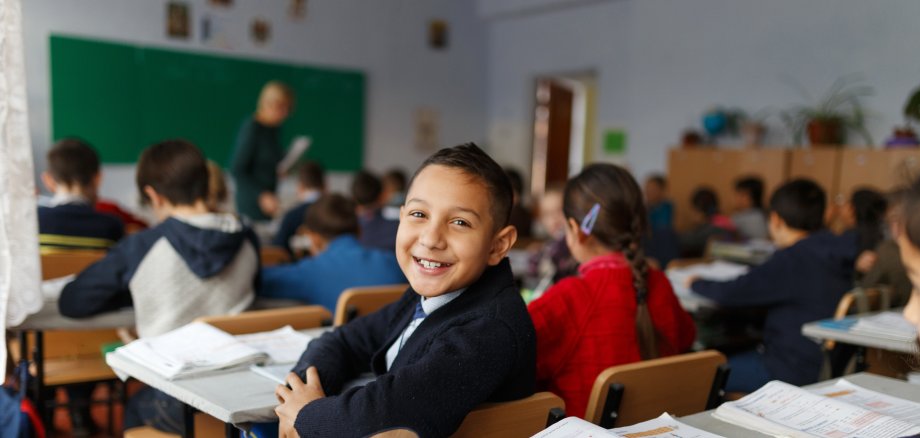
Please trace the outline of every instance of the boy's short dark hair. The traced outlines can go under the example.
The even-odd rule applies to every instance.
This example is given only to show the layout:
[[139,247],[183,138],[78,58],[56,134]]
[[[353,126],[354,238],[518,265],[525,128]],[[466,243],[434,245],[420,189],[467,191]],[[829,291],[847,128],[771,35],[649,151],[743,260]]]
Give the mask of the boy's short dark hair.
[[298,178],[300,183],[303,187],[311,189],[322,190],[325,188],[325,170],[319,163],[312,161],[306,161],[299,167]]
[[56,143],[47,154],[48,171],[52,178],[58,183],[70,186],[75,185],[82,187],[90,186],[94,177],[100,172],[100,162],[97,152],[86,142],[77,138],[64,138]]
[[402,192],[406,190],[407,177],[405,173],[402,169],[394,168],[385,173],[382,178],[383,181],[389,184],[398,191]]
[[707,187],[702,187],[696,189],[693,193],[691,199],[691,204],[694,209],[702,213],[705,217],[710,218],[719,212],[719,202],[715,191]]
[[791,228],[808,232],[813,232],[822,229],[824,225],[824,216],[827,199],[824,190],[816,183],[809,179],[800,178],[787,182],[775,190],[770,199],[770,209],[774,212]]
[[352,196],[357,204],[361,206],[371,205],[377,202],[380,198],[382,191],[382,183],[374,174],[366,170],[361,170],[353,177],[351,188]]
[[321,197],[307,209],[304,220],[304,227],[310,231],[330,240],[344,234],[356,234],[358,230],[358,222],[353,201],[340,194],[326,194]]
[[172,205],[191,205],[200,200],[207,200],[208,196],[209,178],[206,159],[200,150],[190,142],[180,139],[174,139],[157,143],[145,149],[141,154],[137,165],[136,184],[143,200],[149,203],[149,199],[144,190],[144,186],[150,186],[160,195],[167,199]]
[[486,153],[474,143],[466,143],[457,146],[441,149],[424,161],[414,174],[409,184],[410,189],[415,179],[423,169],[431,165],[438,165],[457,169],[477,179],[486,187],[491,199],[491,207],[495,231],[509,225],[513,197],[511,184],[504,170]]
[[744,192],[750,197],[753,207],[758,208],[762,208],[763,202],[764,183],[759,177],[753,176],[738,179],[735,184],[735,191]]

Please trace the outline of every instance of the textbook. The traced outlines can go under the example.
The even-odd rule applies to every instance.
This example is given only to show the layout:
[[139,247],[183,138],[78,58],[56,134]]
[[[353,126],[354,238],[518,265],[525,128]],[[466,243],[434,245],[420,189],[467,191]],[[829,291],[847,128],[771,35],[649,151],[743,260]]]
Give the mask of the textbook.
[[158,336],[139,339],[117,349],[116,352],[141,364],[170,380],[256,364],[275,362],[294,362],[312,338],[297,332],[288,327],[273,331],[246,335],[234,336],[203,322],[195,322]]
[[890,396],[860,387],[841,378],[833,385],[811,390],[802,389],[779,381],[773,381],[738,401],[723,403],[712,415],[720,420],[773,436],[799,438],[809,437],[840,438],[857,437],[892,438],[920,434],[920,404]]
[[562,420],[533,436],[532,438],[605,438],[609,437],[636,438],[719,438],[722,437],[693,427],[680,422],[665,412],[657,418],[630,426],[607,430],[599,426],[577,417],[569,417]]
[[899,341],[911,342],[917,338],[918,334],[915,326],[904,318],[900,312],[891,312],[889,311],[859,318],[849,331],[856,333],[861,333],[878,336],[888,339]]

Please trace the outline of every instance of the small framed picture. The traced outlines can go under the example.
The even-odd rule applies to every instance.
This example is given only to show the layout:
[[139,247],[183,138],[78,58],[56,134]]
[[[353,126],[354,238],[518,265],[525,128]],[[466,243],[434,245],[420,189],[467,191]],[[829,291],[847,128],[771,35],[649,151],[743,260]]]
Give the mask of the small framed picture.
[[264,45],[270,40],[271,34],[271,24],[266,20],[261,18],[257,18],[252,21],[250,29],[250,36],[253,42],[259,45]]
[[307,14],[307,0],[289,0],[288,15],[291,18],[295,20],[301,20],[305,18]]
[[438,50],[446,49],[448,45],[448,23],[444,20],[433,20],[429,22],[428,37],[429,47]]
[[172,38],[178,38],[187,39],[190,35],[190,16],[188,3],[172,1],[167,4],[167,35]]

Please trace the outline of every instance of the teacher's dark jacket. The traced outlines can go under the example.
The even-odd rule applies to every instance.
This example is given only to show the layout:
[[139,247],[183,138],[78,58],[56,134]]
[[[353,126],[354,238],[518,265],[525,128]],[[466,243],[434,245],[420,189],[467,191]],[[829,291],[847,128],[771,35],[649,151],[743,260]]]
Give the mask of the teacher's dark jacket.
[[[496,266],[487,268],[480,278],[455,299],[427,316],[405,343],[389,370],[386,370],[386,351],[408,325],[420,296],[409,288],[399,301],[326,334],[311,343],[294,369],[303,379],[306,367],[316,366],[327,397],[308,404],[298,414],[294,425],[301,437],[358,437],[393,428],[409,428],[422,437],[444,437],[454,432],[469,412],[481,403],[508,401],[533,395],[535,383],[535,332],[527,310],[514,284],[509,263],[506,259]],[[378,377],[366,386],[342,391],[343,384],[369,370]]]
[[280,135],[280,128],[266,126],[259,123],[252,118],[248,118],[243,123],[237,136],[236,146],[231,164],[230,171],[235,181],[236,205],[238,212],[242,215],[252,220],[262,221],[271,219],[261,211],[258,202],[259,195],[263,192],[275,193],[277,186],[277,166],[284,154],[281,144]]

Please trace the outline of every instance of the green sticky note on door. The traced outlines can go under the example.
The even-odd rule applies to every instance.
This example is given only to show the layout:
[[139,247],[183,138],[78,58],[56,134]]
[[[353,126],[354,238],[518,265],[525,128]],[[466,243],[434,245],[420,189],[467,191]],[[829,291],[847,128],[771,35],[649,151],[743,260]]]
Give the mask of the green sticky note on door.
[[603,147],[606,154],[623,154],[626,152],[627,142],[627,135],[625,130],[609,130],[605,131]]

